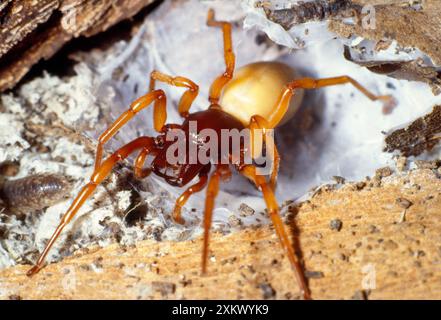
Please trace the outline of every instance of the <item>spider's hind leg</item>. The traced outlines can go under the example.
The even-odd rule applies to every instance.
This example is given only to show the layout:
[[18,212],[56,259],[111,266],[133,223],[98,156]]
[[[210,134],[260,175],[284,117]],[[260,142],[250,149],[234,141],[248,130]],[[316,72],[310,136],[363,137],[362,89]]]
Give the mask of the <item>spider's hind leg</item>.
[[207,25],[211,27],[218,27],[222,28],[223,35],[224,49],[224,56],[226,67],[226,69],[224,73],[215,79],[210,88],[209,99],[210,103],[217,104],[220,98],[220,96],[225,85],[232,79],[235,66],[235,56],[233,51],[232,40],[232,28],[231,23],[228,22],[215,20],[215,13],[213,9],[209,9],[207,17]]
[[390,113],[396,105],[396,101],[391,95],[376,95],[363,86],[359,82],[348,76],[337,76],[339,77],[323,78],[318,79],[308,78],[296,79],[287,84],[281,94],[276,104],[273,108],[273,112],[267,119],[270,128],[275,128],[283,118],[288,109],[292,97],[295,93],[296,89],[315,89],[337,85],[350,84],[368,98],[373,101],[379,101],[383,102],[383,113],[386,114]]

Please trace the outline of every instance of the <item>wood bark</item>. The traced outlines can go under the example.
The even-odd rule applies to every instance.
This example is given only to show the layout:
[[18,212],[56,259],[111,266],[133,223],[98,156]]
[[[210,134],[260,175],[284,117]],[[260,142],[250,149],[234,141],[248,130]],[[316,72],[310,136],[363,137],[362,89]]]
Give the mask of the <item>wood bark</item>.
[[49,59],[68,42],[74,38],[82,36],[89,37],[104,31],[123,20],[131,17],[155,0],[37,0],[3,0],[0,6],[0,91],[13,88],[36,63],[43,59]]

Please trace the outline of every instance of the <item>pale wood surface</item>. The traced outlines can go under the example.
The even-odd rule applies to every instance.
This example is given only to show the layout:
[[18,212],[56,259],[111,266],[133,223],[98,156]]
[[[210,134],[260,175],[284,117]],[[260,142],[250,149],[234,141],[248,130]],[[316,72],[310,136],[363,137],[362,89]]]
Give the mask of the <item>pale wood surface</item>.
[[[439,169],[426,169],[381,179],[374,179],[359,191],[361,185],[348,184],[336,191],[325,189],[315,195],[310,202],[301,204],[295,219],[300,231],[300,240],[307,271],[313,271],[310,285],[314,299],[347,299],[362,297],[363,268],[375,267],[375,289],[366,292],[369,299],[441,299],[441,182]],[[299,298],[299,292],[287,260],[283,256],[275,235],[270,226],[255,230],[248,229],[226,236],[214,235],[211,244],[213,256],[209,265],[209,274],[203,277],[199,275],[201,241],[171,242],[140,241],[134,248],[122,249],[117,244],[101,249],[90,249],[88,253],[79,253],[58,263],[47,266],[40,274],[30,279],[24,275],[29,266],[18,266],[0,271],[0,298],[45,299],[148,299],[152,298],[199,299],[226,299]],[[341,219],[342,227],[340,231],[330,228],[330,221],[334,219]],[[406,210],[405,221],[402,220],[404,208],[410,204],[397,198],[405,199],[413,204]]]

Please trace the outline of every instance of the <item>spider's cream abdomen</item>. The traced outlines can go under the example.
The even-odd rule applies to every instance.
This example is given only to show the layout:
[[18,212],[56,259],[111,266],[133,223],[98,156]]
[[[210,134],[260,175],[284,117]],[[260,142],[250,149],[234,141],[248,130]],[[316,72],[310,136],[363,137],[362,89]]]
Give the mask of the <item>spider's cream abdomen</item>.
[[[247,127],[252,116],[256,114],[268,119],[277,103],[279,98],[287,84],[293,80],[299,78],[299,75],[288,65],[278,62],[258,62],[244,66],[236,71],[232,80],[226,86],[220,101],[220,104],[223,110],[239,119]],[[284,123],[292,117],[298,109],[303,98],[304,93],[304,89],[297,89],[290,103],[289,109],[282,120],[279,125]]]

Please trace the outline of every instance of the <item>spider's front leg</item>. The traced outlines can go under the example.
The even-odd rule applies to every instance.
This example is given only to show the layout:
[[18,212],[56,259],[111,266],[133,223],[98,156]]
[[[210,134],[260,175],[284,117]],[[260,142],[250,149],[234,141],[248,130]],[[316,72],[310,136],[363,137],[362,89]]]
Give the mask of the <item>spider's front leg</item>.
[[28,277],[37,273],[43,266],[47,255],[64,228],[73,218],[85,202],[93,193],[101,182],[108,176],[115,165],[120,161],[125,159],[137,150],[142,150],[135,161],[135,175],[139,176],[149,172],[149,170],[145,171],[142,170],[142,166],[146,156],[150,153],[156,153],[158,149],[153,138],[149,137],[140,137],[130,142],[116,151],[104,161],[94,171],[90,179],[90,182],[82,188],[62,218],[60,222],[34,267],[27,272]]
[[[187,78],[179,76],[175,77],[162,73],[155,70],[151,72],[150,79],[150,83],[149,88],[151,92],[154,91],[156,81],[160,81],[176,87],[183,87],[187,89],[182,96],[178,105],[178,110],[180,114],[184,118],[188,116],[190,107],[197,96],[199,91],[199,87],[194,82]],[[160,117],[167,115],[157,115]]]
[[218,27],[222,28],[223,35],[224,49],[224,56],[226,67],[225,72],[217,78],[215,80],[210,87],[209,100],[211,104],[218,104],[223,88],[232,78],[235,67],[235,56],[233,51],[232,40],[232,28],[231,23],[223,21],[219,21],[215,19],[215,13],[213,9],[209,9],[207,17],[207,25],[211,27]]
[[96,171],[100,168],[103,154],[104,144],[117,134],[119,130],[142,110],[149,106],[154,101],[154,118],[155,128],[160,133],[166,122],[166,117],[160,115],[166,114],[166,97],[163,90],[154,90],[139,98],[132,103],[131,104],[128,110],[123,113],[102,133],[98,139],[95,160],[95,165],[94,170]]
[[231,176],[231,172],[228,165],[222,164],[218,164],[215,170],[211,176],[209,180],[206,192],[205,206],[204,211],[204,218],[203,222],[204,228],[203,247],[202,256],[202,274],[206,274],[207,269],[209,242],[210,231],[212,223],[213,212],[215,204],[215,200],[218,194],[220,181],[223,180],[223,181],[228,180]]
[[165,124],[167,119],[166,104],[166,96],[163,90],[154,90],[155,80],[162,81],[178,87],[186,87],[188,89],[183,95],[179,104],[179,111],[181,115],[185,117],[187,115],[192,103],[198,94],[198,86],[188,79],[183,77],[172,77],[161,73],[157,71],[152,71],[150,78],[150,92],[139,98],[130,105],[129,109],[119,116],[109,128],[102,133],[98,139],[95,162],[95,171],[100,165],[102,158],[104,144],[108,141],[128,122],[138,113],[149,106],[154,101],[154,112],[153,117],[154,123],[154,127],[157,132],[161,133],[166,129]]

